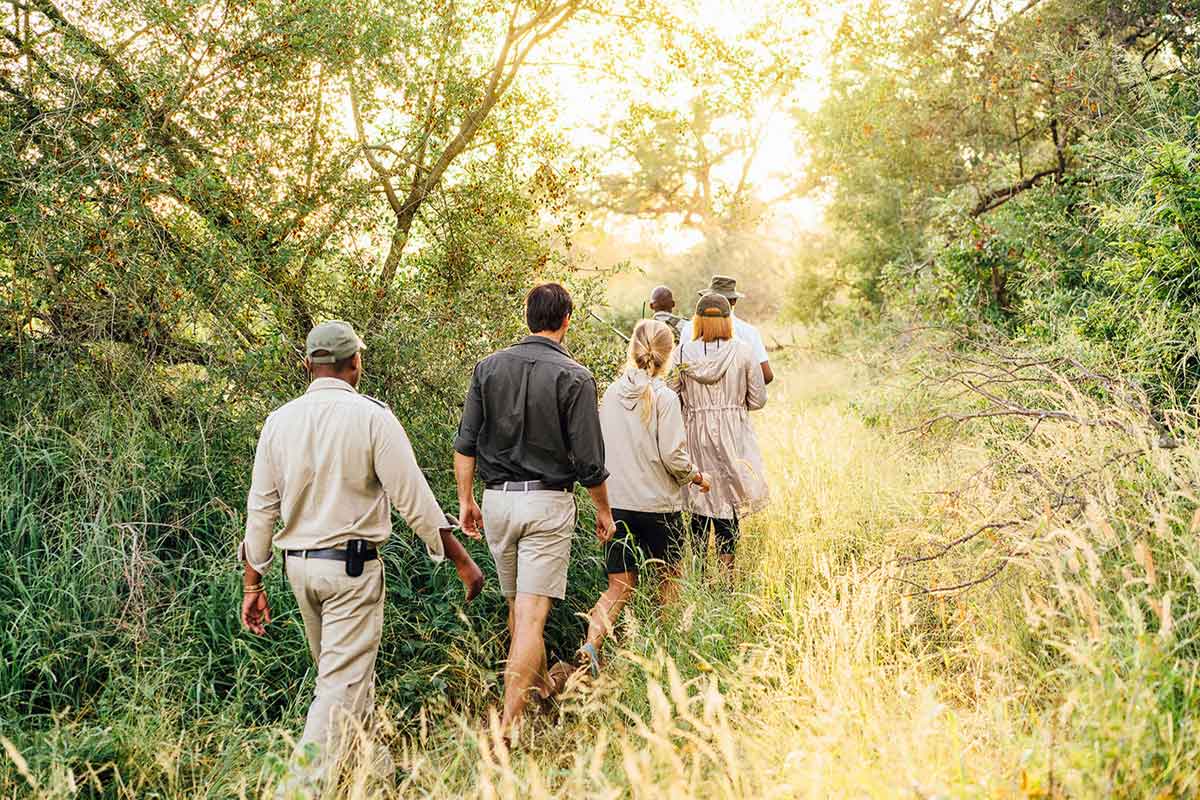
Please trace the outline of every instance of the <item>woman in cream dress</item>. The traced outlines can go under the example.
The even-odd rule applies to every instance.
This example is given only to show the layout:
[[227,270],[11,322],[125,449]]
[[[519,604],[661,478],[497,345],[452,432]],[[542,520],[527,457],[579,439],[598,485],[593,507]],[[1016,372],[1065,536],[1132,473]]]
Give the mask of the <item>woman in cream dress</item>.
[[678,347],[679,374],[674,382],[681,396],[689,452],[698,467],[711,481],[712,491],[703,494],[689,487],[684,490],[684,507],[690,512],[693,546],[702,557],[706,554],[709,535],[715,535],[718,559],[731,569],[742,519],[766,507],[769,496],[760,448],[748,412],[763,408],[767,400],[763,374],[748,344],[733,337],[732,311],[728,299],[712,292],[700,298],[692,324],[693,340]]

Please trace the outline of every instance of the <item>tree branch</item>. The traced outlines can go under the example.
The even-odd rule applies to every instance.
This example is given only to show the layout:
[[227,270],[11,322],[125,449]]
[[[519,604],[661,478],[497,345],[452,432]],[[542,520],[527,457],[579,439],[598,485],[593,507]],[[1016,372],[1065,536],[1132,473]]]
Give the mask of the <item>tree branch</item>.
[[970,211],[971,216],[976,217],[986,213],[1002,205],[1019,194],[1035,186],[1048,177],[1061,175],[1060,166],[1055,167],[1037,172],[1027,178],[1012,185],[992,190],[981,195]]

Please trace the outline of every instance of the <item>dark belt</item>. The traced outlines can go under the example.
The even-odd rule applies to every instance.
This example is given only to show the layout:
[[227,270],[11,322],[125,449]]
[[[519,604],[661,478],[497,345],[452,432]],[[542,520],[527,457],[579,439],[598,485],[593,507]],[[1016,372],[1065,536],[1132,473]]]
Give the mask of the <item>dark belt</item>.
[[569,487],[555,486],[540,480],[532,480],[530,481],[512,481],[486,484],[487,490],[492,490],[506,492],[521,492],[544,491],[569,492]]
[[[285,550],[286,556],[292,557],[325,559],[345,562],[347,558],[347,550],[343,548],[325,548],[321,549],[299,550]],[[378,559],[378,551],[372,547],[367,550],[363,557],[364,562]]]

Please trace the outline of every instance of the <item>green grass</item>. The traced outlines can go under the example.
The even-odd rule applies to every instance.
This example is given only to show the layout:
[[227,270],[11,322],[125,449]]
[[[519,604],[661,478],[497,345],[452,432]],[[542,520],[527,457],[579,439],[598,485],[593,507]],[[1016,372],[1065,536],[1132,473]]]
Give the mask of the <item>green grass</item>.
[[[555,713],[534,718],[531,743],[511,754],[495,747],[488,710],[498,699],[504,609],[494,588],[467,614],[450,570],[430,568],[405,534],[388,546],[389,603],[379,675],[388,746],[405,769],[396,797],[594,797],[1190,796],[1200,788],[1197,736],[1200,549],[1192,532],[1200,454],[1185,420],[1177,432],[1185,446],[1105,466],[1112,456],[1137,444],[1113,429],[1045,424],[1030,438],[1019,424],[948,426],[925,437],[899,432],[916,421],[966,402],[933,383],[914,390],[917,371],[937,371],[939,363],[918,340],[899,345],[879,331],[841,345],[839,353],[802,351],[780,361],[768,408],[756,418],[773,486],[772,508],[748,522],[733,587],[693,567],[676,606],[660,610],[645,591],[630,605],[600,681],[572,685]],[[0,796],[239,797],[269,792],[299,731],[313,675],[290,594],[276,572],[269,584],[277,616],[268,640],[249,638],[236,626],[237,578],[232,559],[254,418],[195,421],[205,399],[151,422],[117,401],[83,415],[61,398],[10,413],[0,480],[0,603],[2,734],[15,757],[0,760]],[[557,655],[567,654],[584,631],[580,617],[602,585],[597,551],[584,530],[573,567],[571,596],[555,613],[549,635]],[[902,568],[895,563],[990,521],[1015,515],[1028,521],[929,561]],[[1087,500],[1076,512],[1051,509],[1033,471],[1056,485],[1102,466],[1079,485]],[[962,593],[912,597],[913,587],[943,585],[977,574],[1005,554],[1011,562],[998,578]],[[1087,394],[1043,396],[1083,415],[1118,414]],[[372,791],[352,768],[331,796],[367,797]],[[982,480],[964,480],[999,455]]]

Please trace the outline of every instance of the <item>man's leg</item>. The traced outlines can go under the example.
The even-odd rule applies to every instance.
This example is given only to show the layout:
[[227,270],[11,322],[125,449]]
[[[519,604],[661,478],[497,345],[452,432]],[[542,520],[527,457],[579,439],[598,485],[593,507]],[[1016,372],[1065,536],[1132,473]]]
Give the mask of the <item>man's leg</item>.
[[291,561],[286,570],[288,582],[298,605],[304,625],[306,638],[314,664],[319,662],[321,646],[321,599],[309,589],[307,562],[304,558],[284,556]]
[[[370,732],[374,701],[374,671],[383,625],[384,575],[381,561],[368,562],[361,577],[346,576],[344,563],[336,561],[319,561],[310,559],[307,564],[311,584],[318,584],[322,590],[321,645],[315,696],[309,710],[301,744],[315,743],[323,769],[332,769],[344,753],[348,737],[359,729]],[[394,768],[387,756],[378,760],[377,772],[385,779]]]
[[[305,630],[305,636],[315,665],[319,665],[322,642],[322,598],[310,578],[308,561],[302,558],[284,556],[289,562],[286,567],[287,579],[300,610]],[[303,737],[298,743],[289,772],[276,788],[276,798],[306,797],[319,790],[324,773],[315,742],[311,762],[305,748],[310,740]]]
[[513,634],[505,671],[504,709],[501,724],[501,731],[508,736],[523,714],[531,687],[547,685],[545,648],[543,636],[545,622],[552,604],[551,598],[534,594],[518,593],[512,605]]
[[564,598],[575,522],[575,505],[573,496],[564,492],[531,492],[511,504],[513,527],[521,532],[513,542],[515,559],[515,598],[512,604],[512,640],[506,667],[504,709],[501,726],[504,735],[511,735],[512,728],[520,720],[531,688],[538,689],[545,697],[552,689],[547,669],[544,639],[544,626],[554,598]]
[[[510,644],[510,651],[514,637],[515,615],[515,597],[508,598],[508,605],[507,628],[509,634]],[[554,693],[553,688],[553,683],[548,680],[535,680],[534,684],[532,688],[537,689],[543,698],[548,697]],[[548,675],[545,652],[543,647],[543,658],[542,669],[538,672],[539,678]]]

